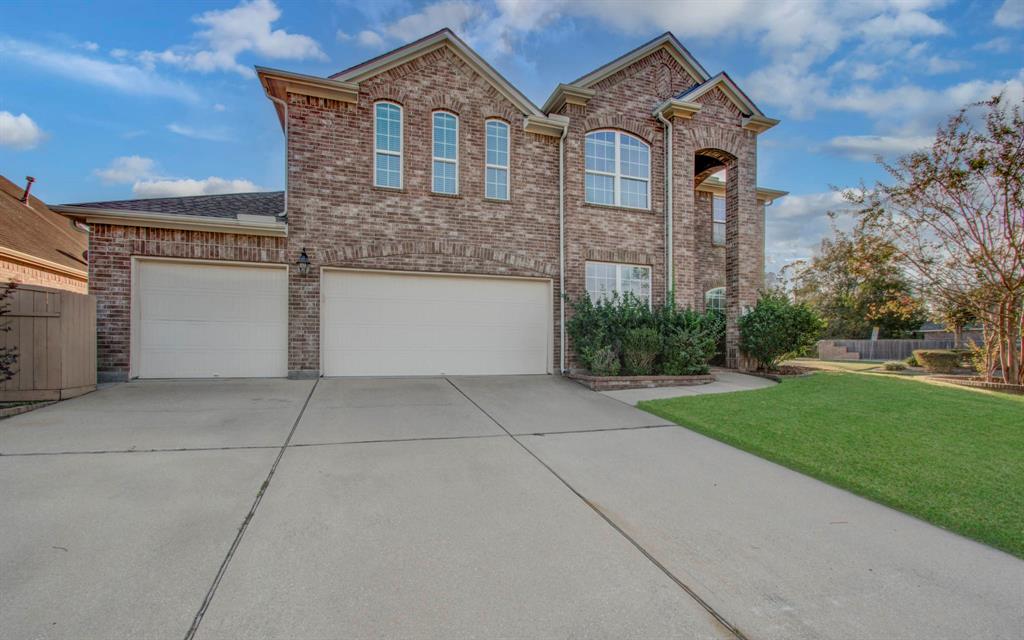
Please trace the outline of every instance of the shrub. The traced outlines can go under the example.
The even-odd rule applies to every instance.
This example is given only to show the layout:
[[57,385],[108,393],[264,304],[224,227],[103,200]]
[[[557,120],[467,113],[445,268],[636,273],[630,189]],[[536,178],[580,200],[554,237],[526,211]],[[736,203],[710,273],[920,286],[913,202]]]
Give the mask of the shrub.
[[959,351],[948,349],[936,349],[934,350],[915,350],[914,355],[916,359],[926,371],[934,373],[949,373],[959,366],[963,356]]
[[915,357],[912,352],[912,354],[902,361],[909,367],[919,367],[920,365]]
[[741,351],[756,360],[759,368],[769,371],[775,370],[782,360],[801,355],[812,348],[825,327],[824,321],[805,304],[794,304],[782,293],[766,293],[761,296],[753,310],[741,317],[739,323]]
[[902,371],[906,370],[907,366],[906,362],[900,361],[890,361],[884,363],[883,366],[884,370],[889,371]]
[[701,313],[667,304],[652,309],[646,302],[629,294],[621,296],[616,295],[593,302],[586,294],[572,303],[573,313],[565,325],[578,361],[594,375],[616,375],[621,371],[629,375],[645,375],[657,372],[674,375],[707,373],[708,362],[716,353],[718,341],[724,332],[724,318],[716,312]]
[[580,354],[590,372],[595,375],[602,376],[617,376],[620,372],[620,364],[618,354],[609,346],[605,346],[594,349],[587,348]]
[[649,375],[654,373],[655,364],[662,347],[662,337],[654,327],[631,328],[624,334],[622,350],[622,362],[625,375]]

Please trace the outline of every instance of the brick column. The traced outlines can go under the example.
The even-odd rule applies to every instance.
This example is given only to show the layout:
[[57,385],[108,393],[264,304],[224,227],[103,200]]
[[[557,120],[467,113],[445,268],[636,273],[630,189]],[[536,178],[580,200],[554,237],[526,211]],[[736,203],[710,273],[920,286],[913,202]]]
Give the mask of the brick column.
[[751,366],[739,352],[739,341],[738,318],[756,303],[759,290],[763,282],[764,245],[764,220],[756,199],[756,144],[745,144],[737,158],[728,164],[726,184],[726,250],[727,366],[745,369]]
[[692,134],[688,131],[686,121],[676,118],[673,127],[673,178],[672,182],[674,215],[673,222],[673,250],[675,301],[682,308],[699,308],[696,302],[698,295],[698,255],[695,234],[697,209],[695,200],[694,177],[695,151]]

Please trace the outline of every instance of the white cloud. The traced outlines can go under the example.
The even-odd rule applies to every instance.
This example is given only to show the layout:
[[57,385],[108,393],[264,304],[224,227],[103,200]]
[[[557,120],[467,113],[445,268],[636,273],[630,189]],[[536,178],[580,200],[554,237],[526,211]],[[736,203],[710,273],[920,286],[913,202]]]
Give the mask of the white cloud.
[[104,182],[109,184],[130,183],[154,176],[156,169],[156,162],[149,158],[136,155],[115,157],[107,168],[94,170],[94,174]]
[[[841,192],[831,191],[787,196],[766,208],[766,270],[777,271],[784,265],[795,261],[809,258],[820,243],[821,238],[829,234],[833,224],[841,228],[849,228],[852,223],[851,217],[845,214],[853,208],[843,200]],[[838,215],[834,218],[829,216],[830,211]]]
[[85,41],[75,46],[91,52],[95,52],[100,48],[98,43],[90,41]]
[[265,190],[247,179],[225,179],[213,176],[201,180],[191,179],[159,179],[139,181],[133,184],[133,193],[138,196],[148,198],[189,196],[252,192]]
[[7,111],[0,111],[0,145],[26,151],[35,147],[47,136],[40,127],[25,113],[16,116],[12,113]]
[[419,12],[405,16],[387,26],[385,30],[388,35],[397,39],[407,41],[416,39],[445,27],[449,27],[460,32],[469,21],[483,14],[483,9],[478,5],[464,0],[443,0],[434,4],[428,5]]
[[930,146],[934,139],[926,136],[891,136],[869,135],[857,135],[855,136],[840,136],[832,138],[823,148],[828,151],[858,160],[872,161],[876,156],[890,157],[896,155],[901,155]]
[[994,16],[993,21],[997,26],[1011,28],[1020,27],[1024,27],[1024,1],[1020,0],[1005,0],[1001,7],[997,11]]
[[212,105],[213,110],[219,112],[223,112],[227,110],[226,106],[220,103],[216,103]]
[[191,102],[198,101],[198,95],[191,87],[129,64],[114,63],[40,46],[30,42],[7,38],[0,38],[0,59],[17,60],[24,64],[73,80],[115,90],[126,94],[161,96]]
[[998,53],[1007,53],[1013,48],[1013,43],[1010,38],[1003,36],[999,36],[980,44],[979,44],[974,47],[975,49],[991,51]]
[[172,123],[166,126],[168,130],[175,134],[194,139],[219,142],[226,142],[232,139],[228,132],[221,129],[199,129],[186,125],[176,123]]
[[917,11],[902,11],[895,14],[881,14],[861,24],[860,31],[868,40],[879,40],[917,36],[932,36],[948,34],[949,30],[946,26],[924,13]]
[[925,71],[930,75],[938,75],[946,73],[953,73],[962,69],[968,66],[964,62],[939,56],[932,56],[925,62]]
[[369,30],[362,30],[356,37],[356,41],[362,46],[370,48],[376,48],[384,46],[384,39],[376,32]]
[[121,48],[117,48],[110,50],[109,55],[116,59],[122,59],[128,57],[131,53],[129,50]]
[[148,66],[159,62],[205,73],[215,71],[233,71],[248,77],[253,71],[236,60],[241,53],[251,52],[266,58],[295,60],[327,58],[316,41],[308,36],[270,28],[281,17],[281,11],[272,0],[249,0],[227,10],[210,10],[192,19],[203,28],[194,35],[195,44],[168,49],[162,52],[144,51],[138,55],[140,62]]

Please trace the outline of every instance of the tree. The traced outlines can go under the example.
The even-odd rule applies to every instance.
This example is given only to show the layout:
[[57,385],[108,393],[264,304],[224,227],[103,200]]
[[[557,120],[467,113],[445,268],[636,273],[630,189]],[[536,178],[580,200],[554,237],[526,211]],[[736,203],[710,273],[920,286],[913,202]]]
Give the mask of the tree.
[[[893,182],[846,191],[845,198],[859,207],[859,227],[863,232],[877,234],[892,243],[918,288],[949,305],[965,304],[985,326],[987,338],[997,354],[1003,382],[1024,384],[1022,333],[1024,329],[1024,113],[1024,101],[1007,108],[1001,95],[987,101],[966,106],[939,127],[932,148],[904,156],[893,164],[881,162]],[[973,118],[978,109],[983,112],[980,119]]]
[[[6,382],[12,379],[17,372],[14,368],[17,362],[18,357],[17,348],[13,346],[9,347],[0,347],[0,383]],[[13,296],[17,287],[17,282],[13,282],[6,283],[0,293],[0,317],[7,315],[11,312],[12,305],[10,300]],[[9,321],[3,320],[0,323],[0,333],[8,333],[11,329]]]
[[754,308],[739,319],[740,342],[739,346],[741,351],[757,361],[759,370],[775,371],[783,360],[801,355],[815,343],[825,326],[824,321],[806,304],[792,303],[786,295],[777,293],[763,293]]
[[846,233],[833,227],[833,236],[822,240],[820,247],[810,261],[793,264],[791,277],[794,299],[812,306],[827,323],[826,337],[860,339],[870,337],[877,326],[882,337],[901,337],[918,329],[925,318],[924,306],[916,295],[896,249],[890,242],[876,235],[858,230]]

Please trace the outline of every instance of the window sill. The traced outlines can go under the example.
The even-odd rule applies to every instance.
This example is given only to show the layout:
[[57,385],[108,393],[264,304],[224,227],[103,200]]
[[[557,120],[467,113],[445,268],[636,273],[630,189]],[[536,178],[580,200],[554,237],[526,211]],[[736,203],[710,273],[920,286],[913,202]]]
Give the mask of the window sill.
[[406,193],[406,189],[403,187],[396,188],[394,187],[387,187],[372,185],[371,188],[372,190],[390,193]]
[[614,210],[642,214],[653,214],[658,212],[650,208],[639,208],[627,207],[619,205],[610,205],[583,201],[582,206],[584,208],[592,208],[602,210]]
[[431,196],[448,199],[461,199],[464,197],[458,193],[451,194],[431,191],[429,194]]
[[503,199],[487,197],[486,196],[482,198],[482,201],[486,203],[499,204],[511,204],[512,200],[510,199]]

